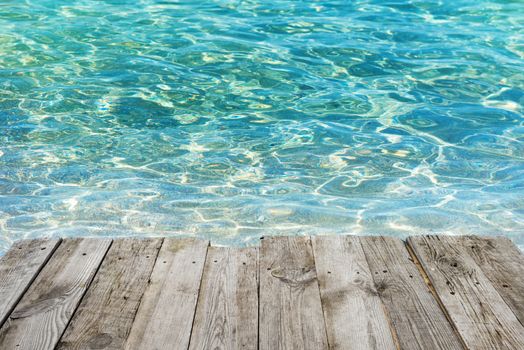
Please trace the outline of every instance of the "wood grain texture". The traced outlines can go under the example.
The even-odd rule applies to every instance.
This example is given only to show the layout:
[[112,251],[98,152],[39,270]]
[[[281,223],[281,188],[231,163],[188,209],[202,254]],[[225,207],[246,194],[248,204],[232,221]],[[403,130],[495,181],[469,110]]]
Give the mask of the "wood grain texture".
[[489,237],[468,236],[453,238],[457,243],[462,245],[469,253],[482,270],[486,276],[523,325],[524,325],[524,256],[520,250],[506,237]]
[[18,302],[53,253],[60,242],[60,239],[37,239],[35,240],[26,240],[15,242],[8,252],[0,259],[0,326],[3,324]]
[[318,236],[312,238],[315,261],[330,349],[397,349],[382,302],[376,290],[366,258],[358,236]]
[[98,272],[58,345],[58,349],[121,349],[126,341],[143,294],[146,288],[159,250],[163,239],[115,239],[100,267]]
[[65,239],[58,247],[53,255],[30,287],[0,331],[0,343],[2,349],[24,349],[33,350],[54,348],[93,278],[111,243],[111,240],[93,239]]
[[485,275],[466,250],[451,237],[445,236],[420,236],[418,237],[410,237],[408,241],[423,266],[457,330],[468,347],[472,349],[524,349],[524,328]]
[[262,242],[260,253],[259,272],[260,283],[259,328],[259,349],[264,350],[291,349],[328,349],[328,344],[315,268],[315,264],[309,237],[266,237]]
[[191,338],[190,349],[195,350],[220,349],[229,350],[239,349],[256,350],[258,339],[258,284],[257,280],[258,266],[258,252],[256,248],[228,248],[210,247],[208,250]]
[[446,318],[436,299],[434,298],[404,244],[401,240],[390,237],[380,237],[362,237],[360,240],[364,251],[379,295],[387,311],[397,337],[401,349],[463,349],[462,344]]
[[184,349],[188,348],[203,268],[209,243],[205,241],[189,239],[169,239],[165,238],[151,276],[150,283],[143,297],[129,336],[124,348],[132,350],[142,349],[147,350]]
[[0,349],[173,349],[378,349],[520,349],[524,349],[524,328],[522,324],[524,303],[524,256],[506,237],[438,236],[411,237],[407,248],[399,238],[340,236],[341,237],[293,237],[265,238],[260,248],[208,248],[208,242],[189,239],[131,239],[114,240],[74,239],[18,242],[0,261],[0,310],[5,321],[0,328]]

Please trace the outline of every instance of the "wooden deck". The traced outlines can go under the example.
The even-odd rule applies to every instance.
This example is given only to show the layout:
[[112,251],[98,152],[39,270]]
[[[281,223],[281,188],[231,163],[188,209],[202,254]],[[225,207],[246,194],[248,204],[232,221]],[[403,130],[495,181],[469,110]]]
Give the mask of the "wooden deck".
[[241,248],[211,247],[207,241],[188,239],[92,239],[34,240],[17,242],[0,260],[0,349],[264,349],[524,349],[524,256],[507,238],[431,236],[410,237],[406,242],[391,237],[319,236],[314,237],[265,237],[259,247]]

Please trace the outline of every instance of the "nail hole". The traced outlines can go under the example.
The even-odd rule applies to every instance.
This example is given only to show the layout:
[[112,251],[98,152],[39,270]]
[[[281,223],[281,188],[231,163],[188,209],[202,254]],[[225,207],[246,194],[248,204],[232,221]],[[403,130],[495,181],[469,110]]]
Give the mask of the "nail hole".
[[453,291],[450,292],[451,295],[455,295],[455,292]]
[[329,274],[331,274],[331,271],[326,272]]
[[217,263],[217,260],[214,260],[214,263]]
[[246,263],[244,262],[241,264],[246,265]]
[[47,247],[42,247],[41,250],[45,250],[46,248]]
[[387,270],[383,270],[383,273],[387,273]]
[[501,285],[505,288],[508,288],[510,286],[506,284]]
[[268,267],[267,270],[270,271],[271,269],[272,268]]
[[146,258],[149,258],[151,256],[147,255]]
[[[197,262],[193,261],[192,260],[192,264],[195,264]],[[215,262],[216,262],[216,261],[215,260]]]
[[86,256],[86,253],[82,253],[83,256]]
[[166,262],[168,261],[163,261],[164,264],[168,263]]

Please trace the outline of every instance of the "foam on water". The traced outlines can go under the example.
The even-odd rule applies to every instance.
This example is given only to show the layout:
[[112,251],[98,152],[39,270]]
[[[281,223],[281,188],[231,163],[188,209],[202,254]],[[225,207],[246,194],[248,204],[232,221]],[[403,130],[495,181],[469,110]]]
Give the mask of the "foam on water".
[[0,252],[16,239],[42,236],[113,235],[195,235],[227,244],[249,244],[263,234],[367,233],[397,235],[428,233],[467,234],[504,234],[524,245],[524,4],[520,1],[299,1],[273,1],[45,0],[13,0],[0,3]]

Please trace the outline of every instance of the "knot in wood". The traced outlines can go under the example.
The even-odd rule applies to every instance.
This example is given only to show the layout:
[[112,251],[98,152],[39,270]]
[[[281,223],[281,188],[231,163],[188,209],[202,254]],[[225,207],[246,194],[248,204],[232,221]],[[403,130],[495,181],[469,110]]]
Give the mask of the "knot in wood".
[[287,267],[273,269],[271,273],[273,277],[277,278],[283,282],[295,286],[304,286],[310,283],[316,279],[316,272],[315,268],[311,266],[299,268],[285,268]]
[[110,334],[106,333],[100,333],[90,339],[89,344],[88,342],[89,349],[98,350],[104,349],[108,347],[113,342],[113,338]]

